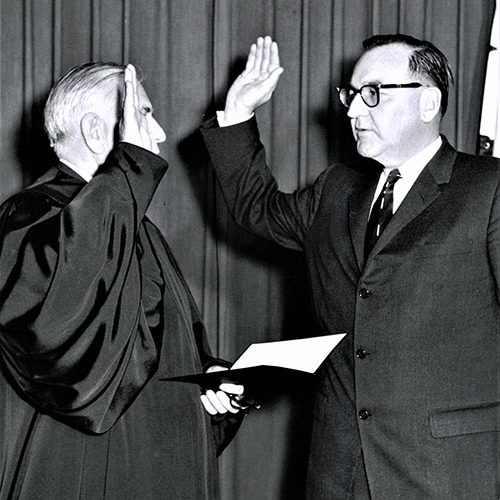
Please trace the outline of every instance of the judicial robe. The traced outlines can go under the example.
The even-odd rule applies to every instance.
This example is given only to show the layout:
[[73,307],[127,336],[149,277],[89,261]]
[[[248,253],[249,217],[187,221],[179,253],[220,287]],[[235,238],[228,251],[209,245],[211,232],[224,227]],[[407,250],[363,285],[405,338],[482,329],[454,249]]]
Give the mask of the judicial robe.
[[63,164],[57,165],[35,183],[7,200],[0,209],[0,345],[1,363],[0,386],[0,499],[140,499],[160,498],[196,500],[217,498],[216,442],[222,436],[220,427],[204,412],[197,387],[188,384],[159,381],[162,377],[199,372],[211,359],[198,312],[165,240],[145,214],[152,197],[168,166],[161,158],[141,148],[121,142],[88,184]]

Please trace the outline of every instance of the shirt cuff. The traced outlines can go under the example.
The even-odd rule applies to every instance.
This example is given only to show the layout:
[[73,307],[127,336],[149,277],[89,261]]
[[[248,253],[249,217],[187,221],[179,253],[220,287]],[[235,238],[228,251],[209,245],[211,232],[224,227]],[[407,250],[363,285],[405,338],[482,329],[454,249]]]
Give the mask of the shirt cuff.
[[231,120],[226,120],[225,117],[224,111],[217,111],[216,114],[217,120],[219,127],[225,127],[238,124],[247,121],[253,117],[254,113],[250,115],[241,115]]

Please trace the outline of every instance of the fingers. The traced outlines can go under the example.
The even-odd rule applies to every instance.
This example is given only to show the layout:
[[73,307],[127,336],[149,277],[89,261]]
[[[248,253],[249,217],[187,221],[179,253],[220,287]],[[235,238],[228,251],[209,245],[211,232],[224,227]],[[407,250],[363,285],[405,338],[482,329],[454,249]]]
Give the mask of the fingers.
[[137,80],[135,67],[131,64],[128,64],[125,69],[124,77],[125,83],[125,104],[128,108],[132,108],[135,110],[137,106]]
[[222,371],[226,371],[229,369],[226,367],[224,367],[220,365],[211,365],[206,371],[206,373],[218,372]]
[[206,411],[211,415],[216,415],[217,411],[212,404],[205,393],[200,396],[200,399]]
[[278,46],[276,42],[275,43],[269,35],[264,37],[259,37],[255,43],[251,45],[245,69],[245,73],[251,73],[256,76],[265,77],[280,65]]
[[240,408],[233,406],[232,402],[228,395],[225,392],[221,391],[214,392],[213,390],[207,390],[204,395],[203,393],[200,398],[205,409],[210,415],[223,414],[227,413],[228,411],[235,414],[239,412]]
[[132,72],[130,68],[131,65],[128,65],[125,70],[124,76],[125,88],[123,99],[123,114],[126,118],[130,118],[132,113],[134,112],[134,99],[133,80]]
[[245,68],[245,72],[249,72],[253,71],[255,64],[257,47],[255,43],[251,45],[251,46],[247,60],[246,66]]
[[270,87],[272,91],[274,91],[278,83],[278,81],[280,77],[284,70],[282,67],[278,67],[272,71],[268,78]]
[[236,395],[242,395],[244,392],[244,386],[239,384],[226,383],[222,383],[219,387],[220,390],[225,392],[228,393]]
[[129,63],[124,70],[124,81],[125,87],[124,91],[122,116],[120,124],[120,134],[122,140],[130,141],[131,134],[131,130],[135,130],[136,126],[135,123],[136,119],[137,101],[137,81],[135,67]]
[[248,119],[258,107],[262,105],[270,99],[278,83],[279,78],[283,71],[280,65],[278,47],[270,36],[258,38],[256,42],[251,46],[245,69],[232,84],[228,92],[224,112],[225,120],[230,123],[237,123]]
[[260,36],[255,43],[251,45],[244,73],[259,74],[262,63],[263,53],[264,39]]
[[271,72],[280,67],[279,51],[277,43],[273,41],[271,45],[270,52],[270,62],[269,69]]
[[270,62],[271,50],[272,40],[270,36],[266,36],[262,43],[262,55],[261,62],[260,73],[266,75],[269,71],[269,66]]
[[[219,385],[219,390],[216,392],[212,390],[206,390],[200,397],[205,410],[211,415],[224,414],[228,412],[235,414],[247,407],[238,403],[244,398],[244,386],[240,384],[227,383],[223,383]],[[214,365],[209,367],[206,371],[208,373],[227,370],[227,368],[219,365]]]

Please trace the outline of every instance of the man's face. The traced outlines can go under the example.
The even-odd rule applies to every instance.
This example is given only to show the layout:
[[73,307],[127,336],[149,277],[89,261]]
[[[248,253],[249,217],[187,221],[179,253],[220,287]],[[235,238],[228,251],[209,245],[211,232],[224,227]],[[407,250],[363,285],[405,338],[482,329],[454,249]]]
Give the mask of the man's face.
[[166,138],[164,131],[162,128],[153,116],[153,106],[142,84],[138,83],[137,85],[138,105],[138,111],[144,115],[146,128],[151,140],[152,150],[153,153],[158,154],[159,152],[158,144],[164,142]]
[[[153,116],[153,106],[142,84],[138,82],[137,87],[137,107],[138,113],[142,114],[144,118],[143,122],[144,130],[149,136],[151,141],[151,151],[157,155],[159,152],[158,144],[164,142],[166,138],[164,131]],[[107,110],[101,115],[106,125],[107,135],[107,149],[105,157],[110,153],[119,138],[117,132],[119,123],[121,116],[122,99],[116,87],[109,101],[110,105],[109,110],[105,106],[103,109]]]
[[[425,132],[419,113],[419,100],[422,89],[407,88],[397,89],[380,89],[380,103],[375,107],[371,108],[366,105],[358,93],[349,108],[348,114],[359,154],[376,160],[387,167],[397,167],[420,150]],[[374,48],[362,55],[356,65],[350,82],[354,89],[358,89],[367,84],[398,84],[419,81],[415,76],[410,74],[408,67],[408,59],[411,49],[400,44],[391,44]]]

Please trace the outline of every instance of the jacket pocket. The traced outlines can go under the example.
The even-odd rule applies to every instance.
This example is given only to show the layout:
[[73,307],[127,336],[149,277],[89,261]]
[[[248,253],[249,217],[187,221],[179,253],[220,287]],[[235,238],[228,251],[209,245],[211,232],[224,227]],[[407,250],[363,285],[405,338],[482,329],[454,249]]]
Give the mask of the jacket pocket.
[[433,437],[440,438],[476,433],[500,431],[500,401],[486,404],[468,407],[453,409],[437,410],[429,414],[430,429]]

